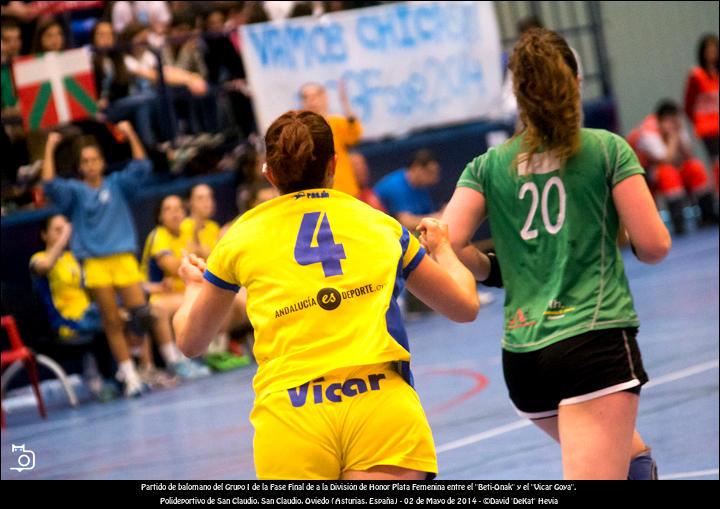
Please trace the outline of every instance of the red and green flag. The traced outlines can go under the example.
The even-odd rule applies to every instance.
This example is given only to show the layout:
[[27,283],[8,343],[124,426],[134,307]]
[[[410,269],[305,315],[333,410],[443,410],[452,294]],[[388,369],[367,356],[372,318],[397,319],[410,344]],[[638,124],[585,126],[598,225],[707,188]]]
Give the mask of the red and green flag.
[[19,57],[13,61],[13,72],[17,94],[26,128],[30,130],[48,128],[60,123],[83,119],[96,113],[96,94],[90,54],[88,47],[59,52],[51,52],[24,57]]

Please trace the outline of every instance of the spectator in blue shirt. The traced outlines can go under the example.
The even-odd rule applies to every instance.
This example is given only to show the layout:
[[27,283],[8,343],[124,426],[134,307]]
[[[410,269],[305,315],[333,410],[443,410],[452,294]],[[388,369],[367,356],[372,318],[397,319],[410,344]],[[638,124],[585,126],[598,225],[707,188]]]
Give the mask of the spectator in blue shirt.
[[58,133],[50,133],[46,145],[42,171],[45,193],[62,212],[71,219],[74,229],[70,245],[75,256],[82,264],[86,287],[99,308],[106,335],[119,368],[117,377],[125,386],[125,396],[130,397],[141,395],[144,386],[131,358],[124,331],[125,325],[118,310],[117,293],[122,299],[123,305],[130,313],[129,329],[134,335],[143,338],[152,324],[152,317],[141,284],[143,280],[135,254],[138,250],[137,237],[128,203],[131,197],[150,178],[152,166],[137,135],[129,122],[123,121],[116,126],[128,138],[134,160],[123,170],[104,177],[105,161],[100,147],[95,144],[84,145],[79,152],[79,167],[83,180],[55,178],[54,152],[63,137]]
[[429,150],[423,149],[416,153],[409,167],[396,170],[383,177],[374,187],[374,192],[380,199],[388,213],[395,218],[410,231],[414,231],[417,226],[424,217],[439,217],[437,209],[433,202],[428,189],[439,181],[440,175],[440,167],[434,156]]

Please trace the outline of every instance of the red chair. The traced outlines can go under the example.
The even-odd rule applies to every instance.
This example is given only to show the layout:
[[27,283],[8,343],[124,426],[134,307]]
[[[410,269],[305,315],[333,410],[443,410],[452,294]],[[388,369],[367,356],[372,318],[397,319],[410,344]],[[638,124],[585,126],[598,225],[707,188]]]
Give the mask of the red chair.
[[[13,316],[2,316],[1,321],[2,328],[7,332],[11,348],[1,352],[1,369],[4,370],[18,361],[22,361],[28,373],[38,404],[40,414],[43,418],[47,418],[47,414],[39,386],[39,378],[35,354],[28,348],[24,344],[20,336],[15,320]],[[4,409],[2,409],[2,428],[6,426]]]

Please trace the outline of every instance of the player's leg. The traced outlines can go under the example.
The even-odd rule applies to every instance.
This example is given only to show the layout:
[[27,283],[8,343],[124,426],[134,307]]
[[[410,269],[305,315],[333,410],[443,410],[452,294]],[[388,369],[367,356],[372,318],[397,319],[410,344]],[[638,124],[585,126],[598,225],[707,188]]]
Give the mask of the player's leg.
[[[636,429],[633,434],[631,449],[631,459],[628,477],[628,480],[657,480],[657,466],[651,454],[651,448],[646,444]],[[557,442],[560,443],[560,438],[558,428],[558,417],[550,417],[543,419],[532,419],[533,424],[542,430]]]
[[715,212],[715,202],[705,165],[698,159],[691,159],[684,162],[681,168],[681,171],[684,184],[689,194],[693,195],[697,201],[701,214],[699,226],[717,224],[718,218]]
[[89,288],[93,300],[97,303],[110,349],[118,365],[117,379],[124,384],[124,393],[126,397],[135,397],[141,395],[143,391],[142,381],[131,357],[129,348],[124,329],[125,323],[120,314],[116,299],[116,294],[113,287]]
[[129,313],[128,328],[135,336],[143,337],[147,334],[154,333],[154,323],[155,321],[143,290],[139,282],[127,285],[115,287],[122,300],[124,306]]
[[685,202],[685,194],[683,181],[679,169],[672,165],[668,164],[659,164],[654,169],[654,185],[660,195],[666,199],[668,208],[675,233],[680,234],[685,233],[685,221],[683,213]]
[[200,362],[189,359],[179,350],[175,342],[171,324],[172,317],[180,307],[184,298],[183,293],[176,293],[153,294],[150,298],[150,308],[154,317],[153,330],[158,349],[169,371],[173,374],[185,379],[194,379],[210,375],[210,369]]
[[116,301],[115,290],[111,287],[105,287],[101,288],[91,288],[90,293],[99,310],[103,328],[105,332],[111,350],[118,365],[130,359],[130,354],[124,331],[124,323],[121,317]]
[[558,428],[562,453],[564,475],[565,479],[609,479],[622,480],[627,478],[631,459],[631,452],[639,395],[624,391],[611,394],[580,403],[561,405],[558,418]]

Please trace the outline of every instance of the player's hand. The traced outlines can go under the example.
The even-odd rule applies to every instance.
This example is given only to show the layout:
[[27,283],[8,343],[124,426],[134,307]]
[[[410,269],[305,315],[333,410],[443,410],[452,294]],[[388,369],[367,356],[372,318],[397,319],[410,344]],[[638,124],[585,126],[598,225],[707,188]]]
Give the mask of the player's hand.
[[204,273],[207,267],[205,260],[192,253],[183,256],[181,265],[178,271],[178,275],[182,278],[186,285],[197,284],[202,283]]
[[428,252],[432,253],[436,251],[440,248],[446,245],[450,245],[448,229],[448,225],[440,220],[433,218],[424,218],[417,227],[416,230],[420,232],[420,241],[423,246]]

